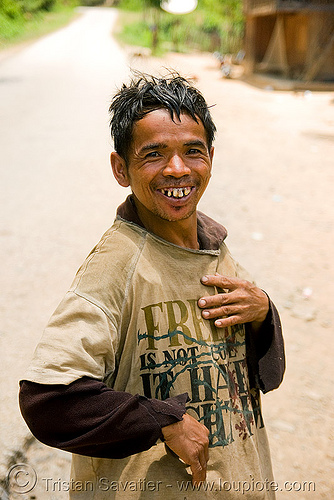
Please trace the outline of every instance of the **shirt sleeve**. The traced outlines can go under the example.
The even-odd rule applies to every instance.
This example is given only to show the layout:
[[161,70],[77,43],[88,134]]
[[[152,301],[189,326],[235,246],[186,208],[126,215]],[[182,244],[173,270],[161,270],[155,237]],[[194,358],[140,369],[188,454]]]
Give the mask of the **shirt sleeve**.
[[103,458],[122,458],[151,448],[158,440],[163,438],[161,428],[181,420],[186,410],[185,405],[188,398],[186,393],[163,401],[152,399],[148,399],[142,396],[114,390],[108,387],[102,382],[84,376],[68,385],[59,384],[55,385],[38,384],[30,381],[22,381],[19,398],[22,415],[34,436],[42,442],[50,446],[81,455]]
[[280,319],[278,312],[274,304],[269,297],[269,310],[267,316],[260,329],[256,334],[252,331],[251,324],[246,324],[246,341],[247,357],[250,380],[252,384],[264,393],[266,393],[277,388],[282,382],[285,370],[285,361],[284,344]]
[[[274,304],[268,296],[269,304],[269,310],[265,320],[262,324],[260,330],[256,332],[253,331],[251,323],[246,323],[246,344],[247,360],[250,382],[252,386],[257,388],[266,393],[279,387],[283,379],[285,368],[285,361],[284,342],[282,332],[282,328],[279,314]],[[237,275],[239,278],[254,282],[249,274],[238,262],[234,261],[237,269]]]
[[41,384],[68,384],[85,376],[100,380],[104,380],[115,371],[115,356],[119,343],[119,336],[117,332],[117,311],[105,311],[103,306],[70,290],[65,296],[53,314],[38,344],[29,367],[23,378]]
[[184,413],[187,393],[162,401],[147,398],[140,395],[114,390],[106,385],[105,380],[114,373],[116,355],[119,345],[117,309],[106,311],[102,305],[70,291],[66,295],[52,316],[37,347],[32,361],[21,383],[20,394],[20,405],[22,414],[28,426],[35,437],[45,444],[78,454],[103,458],[122,458],[148,449],[163,437],[161,428],[181,420]]

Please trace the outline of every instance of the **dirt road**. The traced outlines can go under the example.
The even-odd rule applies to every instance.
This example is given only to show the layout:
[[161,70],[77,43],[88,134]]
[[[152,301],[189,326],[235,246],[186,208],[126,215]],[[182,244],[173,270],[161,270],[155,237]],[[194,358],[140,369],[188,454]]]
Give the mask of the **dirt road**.
[[[1,341],[2,367],[1,391],[8,409],[2,420],[2,446],[8,458],[27,435],[16,406],[17,381],[22,375],[45,323],[62,296],[79,264],[112,220],[115,208],[125,194],[111,179],[108,163],[109,142],[106,113],[109,97],[130,66],[152,72],[167,66],[178,69],[187,76],[194,76],[210,104],[219,132],[216,142],[214,175],[200,208],[224,224],[229,230],[228,244],[233,254],[252,274],[261,287],[268,292],[280,310],[286,339],[287,369],[285,380],[280,389],[263,397],[263,409],[271,446],[276,481],[279,485],[278,500],[332,499],[334,488],[334,422],[332,353],[334,344],[331,288],[334,278],[332,251],[333,247],[334,93],[279,92],[251,87],[243,82],[222,79],[215,60],[211,55],[170,55],[163,60],[131,56],[130,52],[122,53],[108,36],[114,13],[93,9],[66,29],[42,40],[0,65],[0,78],[6,113],[1,132],[4,181],[0,184],[6,210],[4,227],[1,232],[3,255],[3,284]],[[26,453],[26,458],[38,471],[39,477],[68,477],[69,456],[34,443]],[[64,491],[46,491],[44,481],[33,491],[38,500],[67,498]],[[97,36],[97,46],[90,46]]]

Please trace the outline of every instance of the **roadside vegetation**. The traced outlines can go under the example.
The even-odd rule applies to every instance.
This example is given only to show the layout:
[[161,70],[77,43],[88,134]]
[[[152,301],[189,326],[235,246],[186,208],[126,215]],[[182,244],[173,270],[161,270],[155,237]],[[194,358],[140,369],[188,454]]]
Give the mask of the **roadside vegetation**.
[[0,0],[0,49],[5,48],[15,43],[22,42],[43,35],[64,25],[74,17],[74,9],[78,4],[79,0]]
[[117,7],[119,11],[119,21],[115,34],[120,43],[149,48],[155,54],[162,54],[168,51],[174,51],[185,52],[195,50],[236,54],[242,47],[244,24],[242,8],[242,0],[198,0],[198,6],[192,13],[181,15],[175,15],[167,13],[160,8],[160,0],[0,0],[0,50],[16,43],[39,37],[68,23],[75,15],[74,8],[78,5],[96,6],[103,4]]
[[242,47],[244,24],[242,8],[242,0],[198,0],[198,6],[192,13],[180,15],[169,14],[161,9],[159,0],[119,0],[115,3],[120,11],[120,22],[115,34],[120,42],[126,44],[151,48],[154,53],[160,54],[170,50],[184,52],[195,50],[236,54]]

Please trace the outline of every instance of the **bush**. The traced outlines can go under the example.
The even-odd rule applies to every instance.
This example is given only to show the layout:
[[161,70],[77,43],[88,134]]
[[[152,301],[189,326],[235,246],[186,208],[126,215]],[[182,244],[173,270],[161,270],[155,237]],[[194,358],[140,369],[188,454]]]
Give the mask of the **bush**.
[[24,23],[24,19],[14,14],[14,17],[11,17],[11,15],[5,14],[0,11],[0,41],[15,38],[21,32],[23,23]]
[[6,16],[10,19],[15,19],[21,17],[23,13],[22,10],[22,6],[20,2],[14,2],[10,0],[0,0],[0,12],[2,16]]
[[120,9],[125,10],[134,11],[132,12],[142,11],[145,6],[144,0],[119,0],[121,1],[116,2],[117,7],[122,8]]
[[80,3],[80,5],[85,6],[97,6],[102,4],[103,2],[104,4],[104,0],[81,0]]
[[71,7],[77,4],[77,0],[0,0],[0,13],[9,17],[13,19],[21,16],[27,13],[33,14],[39,11],[51,11],[57,6]]
[[21,0],[22,8],[23,12],[33,13],[37,12],[40,10],[50,11],[54,6],[56,0]]
[[[78,0],[0,0],[0,42],[3,47],[10,42],[31,38],[39,34],[43,34],[62,25],[68,21],[72,15],[73,7],[78,4]],[[48,23],[44,23],[45,16],[48,16]]]
[[119,37],[123,42],[134,45],[151,46],[153,42],[152,29],[153,24],[158,26],[158,51],[167,50],[185,51],[194,49],[214,52],[237,53],[242,47],[244,23],[242,11],[242,0],[199,0],[197,9],[193,12],[185,15],[171,15],[158,8],[152,8],[152,4],[160,3],[155,0],[120,0],[117,5],[123,10],[137,12],[136,21],[131,15],[131,21],[127,20],[125,15],[121,17],[123,24]]

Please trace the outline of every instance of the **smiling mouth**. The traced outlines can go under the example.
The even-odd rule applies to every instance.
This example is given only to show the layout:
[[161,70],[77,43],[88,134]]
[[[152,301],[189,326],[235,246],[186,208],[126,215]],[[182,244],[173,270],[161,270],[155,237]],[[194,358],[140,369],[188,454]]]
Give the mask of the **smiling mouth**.
[[191,187],[184,187],[180,188],[165,188],[157,190],[159,191],[164,195],[170,198],[178,199],[183,198],[189,195],[192,189]]

